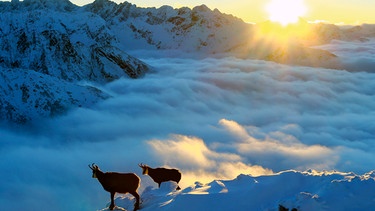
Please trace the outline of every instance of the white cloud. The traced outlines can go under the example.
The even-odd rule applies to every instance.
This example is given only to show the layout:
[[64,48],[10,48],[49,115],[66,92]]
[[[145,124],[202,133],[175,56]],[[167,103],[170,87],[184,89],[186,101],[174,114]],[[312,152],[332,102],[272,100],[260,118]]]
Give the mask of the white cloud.
[[246,164],[242,162],[242,158],[238,154],[221,152],[214,151],[207,146],[203,140],[196,137],[191,137],[180,135],[173,135],[169,140],[150,140],[148,143],[154,151],[156,160],[167,166],[178,167],[183,173],[182,184],[189,185],[196,181],[207,182],[216,179],[232,179],[240,174],[263,175],[273,173],[272,171],[257,165]]
[[[236,149],[238,154],[252,162],[264,166],[268,166],[272,169],[278,171],[283,170],[279,168],[281,163],[284,165],[293,165],[293,168],[302,170],[308,168],[308,166],[320,169],[325,168],[331,168],[336,164],[338,157],[335,150],[321,145],[305,145],[294,136],[283,132],[282,130],[270,132],[269,134],[255,134],[265,138],[259,139],[255,138],[246,131],[246,128],[233,121],[222,119],[219,123],[234,136],[242,141],[240,142],[231,143]],[[289,125],[281,128],[285,130],[285,127],[296,127]],[[258,128],[257,133],[263,133]],[[253,132],[255,127],[251,127]]]
[[[345,171],[353,171],[360,174],[372,170],[375,165],[375,120],[375,76],[372,72],[354,72],[282,65],[269,62],[228,58],[187,59],[183,58],[160,58],[149,53],[141,59],[155,67],[155,71],[139,80],[121,79],[102,88],[113,94],[113,98],[99,104],[91,109],[79,108],[62,117],[39,122],[32,127],[10,128],[5,125],[1,125],[0,160],[0,203],[5,210],[19,210],[33,207],[37,210],[49,206],[64,210],[93,210],[104,205],[109,196],[92,177],[87,165],[95,162],[105,171],[127,171],[142,174],[137,164],[142,162],[154,166],[167,166],[179,168],[183,171],[186,184],[195,179],[210,179],[216,177],[229,178],[241,173],[260,174],[295,168],[304,169],[310,168]],[[20,197],[17,204],[11,203],[15,195]],[[369,51],[366,47],[360,56],[366,56]],[[345,54],[350,56],[350,47]],[[141,176],[146,183],[147,177]],[[358,47],[353,53],[359,52]]]
[[208,149],[204,142],[200,139],[195,137],[190,137],[179,135],[175,135],[173,138],[177,140],[153,140],[149,142],[151,146],[156,152],[156,157],[160,157],[160,160],[167,164],[180,165],[185,166],[190,169],[198,168],[209,168],[215,166],[214,161],[208,157],[218,157],[218,154]]
[[375,54],[375,39],[373,38],[367,39],[369,38],[358,37],[365,40],[353,42],[345,41],[334,40],[329,44],[318,47],[324,49],[325,49],[337,55],[340,59],[342,64],[343,64],[343,68],[349,71],[359,71],[375,73],[374,65],[375,67],[375,60],[373,55]]

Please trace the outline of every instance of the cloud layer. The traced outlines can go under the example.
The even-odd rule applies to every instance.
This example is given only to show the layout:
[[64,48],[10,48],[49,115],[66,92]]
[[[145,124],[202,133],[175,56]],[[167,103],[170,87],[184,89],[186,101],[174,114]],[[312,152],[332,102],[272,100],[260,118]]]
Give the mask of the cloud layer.
[[[183,173],[182,186],[190,185],[195,180],[207,181],[215,178],[230,179],[241,173],[257,175],[292,169],[304,170],[308,168],[347,171],[362,173],[372,170],[375,165],[375,120],[375,75],[368,69],[354,72],[283,65],[262,61],[221,58],[192,59],[177,57],[162,57],[157,53],[132,52],[155,68],[155,72],[147,75],[142,80],[122,79],[100,88],[114,97],[90,109],[79,108],[62,117],[37,123],[31,127],[11,128],[3,125],[0,130],[1,137],[0,148],[0,199],[1,209],[8,210],[34,209],[38,211],[52,206],[56,210],[93,210],[104,206],[103,201],[109,200],[109,194],[104,191],[96,180],[91,178],[91,172],[87,165],[96,162],[103,171],[134,172],[141,176],[141,171],[137,164],[142,162],[152,166],[166,166],[179,168]],[[351,52],[357,52],[362,43],[341,43],[332,43],[347,51],[347,56]],[[142,189],[154,183],[146,176],[142,176]],[[360,67],[361,61],[354,58],[350,64]],[[366,48],[362,54],[367,56],[373,52]]]
[[340,57],[341,62],[344,68],[353,71],[363,72],[364,71],[374,73],[375,71],[375,60],[373,55],[375,54],[375,38],[363,38],[362,41],[353,42],[334,40],[329,44],[321,46],[319,48],[327,50],[331,52]]

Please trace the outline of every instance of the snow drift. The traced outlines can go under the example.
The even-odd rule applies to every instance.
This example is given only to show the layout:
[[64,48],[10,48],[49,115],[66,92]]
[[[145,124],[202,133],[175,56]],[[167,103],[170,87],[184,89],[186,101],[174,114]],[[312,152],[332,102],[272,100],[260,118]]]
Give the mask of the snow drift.
[[[238,211],[253,210],[279,210],[279,206],[292,210],[294,208],[298,210],[370,210],[374,207],[375,193],[375,174],[373,171],[362,175],[357,175],[353,173],[345,173],[333,171],[326,171],[320,172],[312,170],[301,172],[289,170],[270,175],[262,176],[240,175],[232,180],[215,180],[209,183],[205,184],[198,182],[180,191],[174,191],[176,186],[173,182],[163,183],[160,189],[150,186],[145,189],[141,195],[141,210],[147,211],[164,210],[179,210],[183,211],[193,210],[197,211],[218,210],[234,210]],[[116,202],[118,209],[122,208],[129,210],[133,210],[133,198],[126,195],[118,195]]]

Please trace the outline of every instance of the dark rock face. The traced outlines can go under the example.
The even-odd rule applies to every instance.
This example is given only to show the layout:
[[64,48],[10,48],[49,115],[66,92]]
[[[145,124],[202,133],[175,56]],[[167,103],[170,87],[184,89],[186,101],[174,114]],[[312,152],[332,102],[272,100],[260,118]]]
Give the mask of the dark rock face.
[[[31,19],[18,19],[16,22],[13,16],[22,15],[9,13],[9,17],[0,18],[4,20],[4,23],[10,22],[9,26],[2,31],[4,35],[0,38],[0,42],[5,44],[0,46],[0,57],[2,60],[1,66],[5,68],[14,68],[12,67],[27,69],[57,77],[64,80],[70,81],[89,80],[101,83],[107,82],[124,76],[124,74],[132,78],[137,78],[143,76],[148,69],[144,63],[130,56],[116,46],[116,41],[108,29],[104,24],[93,29],[83,22],[68,27],[62,20],[54,20],[49,12],[42,12],[45,14],[34,14],[32,10],[29,15],[40,17],[39,21],[32,19],[34,23],[30,23]],[[106,67],[104,58],[116,66],[110,68]],[[50,20],[43,20],[43,16],[50,16]],[[54,25],[50,26],[50,21],[58,22]],[[105,52],[117,52],[116,56]],[[77,21],[79,17],[77,14],[73,21]],[[11,43],[16,43],[16,45],[11,45]]]

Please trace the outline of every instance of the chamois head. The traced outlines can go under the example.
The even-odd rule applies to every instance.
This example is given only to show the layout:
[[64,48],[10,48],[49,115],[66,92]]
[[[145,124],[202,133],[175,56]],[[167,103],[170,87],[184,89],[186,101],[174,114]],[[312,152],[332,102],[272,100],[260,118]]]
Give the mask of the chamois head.
[[149,166],[145,165],[141,163],[140,165],[139,163],[139,167],[141,167],[143,171],[142,172],[143,175],[147,175],[148,173]]
[[92,178],[97,178],[97,175],[96,175],[98,171],[100,171],[99,167],[94,163],[90,166],[91,165],[88,165],[91,170],[92,168],[93,175],[92,173]]

